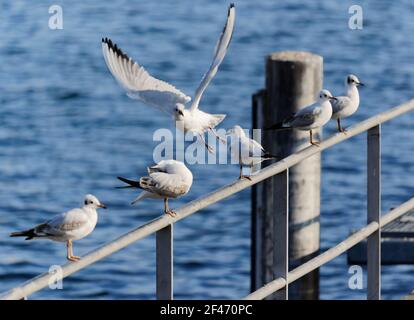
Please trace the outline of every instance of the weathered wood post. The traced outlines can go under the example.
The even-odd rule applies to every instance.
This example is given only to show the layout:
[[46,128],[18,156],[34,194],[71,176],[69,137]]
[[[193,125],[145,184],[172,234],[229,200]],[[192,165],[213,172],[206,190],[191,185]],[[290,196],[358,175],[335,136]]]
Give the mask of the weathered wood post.
[[[289,228],[289,265],[291,269],[315,256],[319,252],[320,238],[320,178],[321,170],[320,153],[289,169],[289,183],[286,189],[286,181],[279,175],[262,182],[253,189],[252,198],[252,290],[256,289],[280,275],[285,262],[276,260],[285,256],[280,250],[284,250],[286,240],[282,238],[286,232],[277,233],[277,229],[283,231],[283,226],[274,225],[277,221],[281,222],[286,214],[280,201],[285,201],[288,206]],[[323,57],[305,52],[277,52],[268,56],[266,63],[266,89],[259,92],[253,96],[253,128],[263,128],[282,120],[303,107],[314,102],[318,93],[322,89],[323,71]],[[262,131],[262,144],[270,153],[284,157],[309,146],[309,132],[293,130],[285,131]],[[318,270],[289,285],[289,299],[318,299],[319,293],[319,272]],[[290,195],[285,200],[283,195],[287,188]],[[321,138],[320,130],[314,132],[317,139]],[[272,297],[278,299],[285,297],[283,293]],[[270,165],[266,161],[263,166]]]

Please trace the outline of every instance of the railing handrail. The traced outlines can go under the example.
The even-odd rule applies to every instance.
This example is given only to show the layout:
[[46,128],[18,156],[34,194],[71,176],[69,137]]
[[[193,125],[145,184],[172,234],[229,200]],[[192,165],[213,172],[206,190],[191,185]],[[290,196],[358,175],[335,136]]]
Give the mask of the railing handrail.
[[353,233],[347,238],[335,246],[329,249],[296,268],[288,273],[288,281],[281,277],[274,280],[246,296],[244,300],[257,300],[262,299],[279,290],[302,277],[326,263],[332,260],[369,236],[382,227],[396,219],[410,210],[414,208],[414,197],[381,217],[381,223],[373,222]]
[[338,133],[322,141],[319,146],[310,146],[291,155],[259,171],[251,177],[251,181],[245,180],[238,180],[214,191],[202,197],[188,203],[176,210],[177,216],[173,218],[167,215],[159,217],[139,227],[134,229],[84,256],[81,260],[75,263],[67,263],[62,266],[62,273],[58,276],[52,274],[44,273],[4,293],[0,294],[0,299],[21,299],[48,286],[51,280],[58,280],[66,277],[118,251],[139,240],[181,220],[202,209],[208,206],[216,203],[234,194],[281,172],[314,155],[343,141],[347,140],[376,126],[410,111],[414,109],[414,98],[412,100],[369,118],[347,129],[346,134]]

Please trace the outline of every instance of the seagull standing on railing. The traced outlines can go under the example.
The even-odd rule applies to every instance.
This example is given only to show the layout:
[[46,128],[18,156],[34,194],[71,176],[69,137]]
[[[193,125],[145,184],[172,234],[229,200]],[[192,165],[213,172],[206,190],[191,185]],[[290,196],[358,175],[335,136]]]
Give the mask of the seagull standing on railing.
[[228,47],[232,37],[235,19],[235,8],[232,3],[228,10],[227,20],[214,52],[214,57],[209,69],[202,79],[200,84],[195,93],[194,100],[189,109],[185,109],[185,104],[192,100],[191,98],[170,84],[152,77],[144,68],[134,61],[115,44],[108,38],[102,39],[102,44],[103,54],[107,65],[112,74],[123,88],[127,91],[127,95],[133,99],[137,99],[166,113],[172,115],[176,122],[180,124],[178,127],[186,133],[189,131],[199,136],[206,146],[210,153],[213,149],[207,144],[204,138],[204,133],[209,129],[220,141],[224,142],[224,139],[220,138],[214,129],[225,118],[226,114],[211,114],[204,112],[199,109],[199,105],[202,95],[212,79],[215,75],[227,52]]
[[[246,179],[251,180],[252,171],[252,167],[266,160],[275,159],[280,158],[272,155],[264,150],[261,144],[254,140],[249,138],[245,133],[243,129],[238,125],[237,125],[232,128],[228,130],[226,134],[231,137],[231,142],[229,146],[232,157],[238,159],[240,167],[240,172],[239,179]],[[243,166],[249,166],[249,175],[247,176],[243,175]]]
[[11,233],[10,237],[26,237],[25,240],[40,239],[48,239],[59,242],[67,242],[67,259],[71,261],[77,261],[81,258],[73,255],[72,241],[84,238],[94,230],[98,219],[97,208],[107,208],[94,195],[89,194],[84,197],[84,203],[83,207],[74,209],[58,215],[42,224],[40,224],[31,229],[23,231]]
[[358,78],[355,75],[351,74],[346,77],[346,96],[337,96],[337,100],[331,101],[332,106],[333,110],[332,119],[336,119],[339,133],[347,131],[343,128],[342,128],[340,120],[350,116],[356,112],[359,106],[360,101],[359,96],[358,86],[363,86],[364,84],[360,82]]
[[277,130],[294,129],[305,130],[310,132],[310,143],[313,145],[319,145],[319,142],[313,141],[313,137],[312,130],[319,128],[326,124],[331,118],[332,114],[332,106],[329,100],[336,100],[337,98],[333,96],[329,91],[324,89],[325,90],[320,91],[317,102],[304,108],[300,110],[292,116],[279,123],[277,123],[265,129],[268,130]]
[[130,180],[122,177],[117,178],[129,185],[125,187],[117,187],[120,188],[139,188],[144,190],[130,203],[134,204],[139,201],[147,198],[164,199],[164,213],[173,217],[177,215],[174,211],[169,209],[168,202],[168,198],[177,198],[187,194],[192,185],[193,180],[193,176],[190,170],[182,162],[174,160],[162,160],[157,165],[147,168],[148,176],[141,177],[139,181]]

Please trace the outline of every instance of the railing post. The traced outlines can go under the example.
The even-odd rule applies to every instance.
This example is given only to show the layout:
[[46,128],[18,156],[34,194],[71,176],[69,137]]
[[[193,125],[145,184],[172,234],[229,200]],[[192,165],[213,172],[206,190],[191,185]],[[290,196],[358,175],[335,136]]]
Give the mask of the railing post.
[[[377,222],[380,227],[381,209],[381,137],[381,126],[377,125],[369,130],[367,133],[367,153],[367,209],[367,220],[368,224],[372,222]],[[379,226],[378,231],[369,236],[367,242],[367,268],[368,278],[367,299],[372,300],[379,300],[381,296],[381,231]]]
[[288,288],[289,258],[289,253],[288,249],[289,241],[289,171],[287,168],[286,170],[275,176],[277,189],[274,195],[278,199],[274,199],[274,205],[277,213],[274,218],[274,233],[275,237],[273,259],[274,257],[274,278],[276,279],[282,276],[286,281],[286,286],[282,289],[276,292],[274,296],[276,300],[288,300]]
[[158,300],[173,300],[173,225],[170,225],[156,232],[156,277],[157,281],[156,288],[156,296]]

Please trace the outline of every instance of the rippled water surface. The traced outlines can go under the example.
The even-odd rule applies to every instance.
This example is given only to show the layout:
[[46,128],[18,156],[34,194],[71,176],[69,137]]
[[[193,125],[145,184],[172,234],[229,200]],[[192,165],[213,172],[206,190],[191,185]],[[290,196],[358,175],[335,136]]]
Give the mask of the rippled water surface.
[[[209,64],[215,43],[224,22],[227,4],[223,1],[138,1],[124,0],[53,2],[63,6],[64,29],[52,31],[48,27],[50,1],[7,1],[0,4],[0,102],[0,292],[48,270],[49,265],[65,263],[64,245],[47,242],[28,242],[7,237],[10,232],[24,228],[78,204],[85,193],[92,192],[107,203],[110,209],[101,213],[97,228],[92,235],[75,244],[75,252],[82,255],[127,231],[157,216],[162,208],[161,202],[145,201],[134,207],[128,205],[134,193],[115,189],[117,175],[133,176],[143,174],[146,166],[152,162],[152,149],[158,144],[152,140],[153,130],[171,123],[167,117],[155,117],[157,112],[127,98],[108,72],[101,54],[100,37],[109,36],[157,77],[167,80],[191,96]],[[221,126],[227,128],[235,124],[251,127],[251,95],[264,84],[264,56],[272,51],[287,50],[308,50],[324,56],[325,86],[335,93],[341,93],[346,73],[355,72],[367,85],[361,93],[362,107],[346,124],[354,123],[414,97],[414,26],[412,1],[364,1],[364,30],[352,31],[348,27],[350,1],[237,1],[237,17],[235,33],[227,57],[202,100],[202,107],[209,112],[229,114]],[[250,254],[250,191],[246,190],[175,225],[175,298],[241,298],[249,292]],[[350,230],[363,226],[366,220],[365,135],[360,135],[323,153],[322,217],[321,249],[328,248],[345,238]],[[64,290],[45,290],[33,295],[32,299],[55,298],[153,299],[155,290],[155,237],[150,237],[64,280]],[[413,196],[413,115],[406,115],[383,126],[383,211]],[[195,178],[191,192],[183,199],[171,202],[176,207],[232,181],[239,173],[236,165],[192,165]],[[321,269],[321,299],[363,299],[366,292],[349,290],[346,257],[342,255]],[[383,270],[383,296],[396,299],[414,289],[413,266],[385,266]],[[325,137],[335,132],[335,124],[331,123],[325,130]]]

